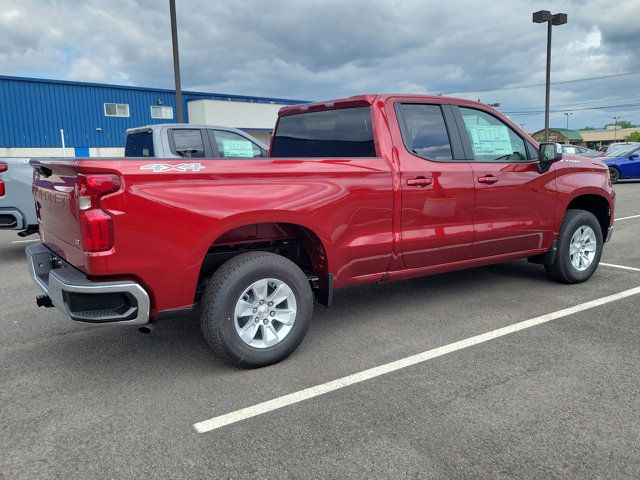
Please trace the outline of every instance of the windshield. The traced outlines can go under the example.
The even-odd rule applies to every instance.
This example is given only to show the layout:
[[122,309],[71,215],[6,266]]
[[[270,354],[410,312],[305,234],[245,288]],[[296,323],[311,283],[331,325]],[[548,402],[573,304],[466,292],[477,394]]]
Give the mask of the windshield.
[[628,145],[617,148],[607,154],[606,156],[613,157],[625,156],[629,154],[640,147],[637,143],[632,145]]

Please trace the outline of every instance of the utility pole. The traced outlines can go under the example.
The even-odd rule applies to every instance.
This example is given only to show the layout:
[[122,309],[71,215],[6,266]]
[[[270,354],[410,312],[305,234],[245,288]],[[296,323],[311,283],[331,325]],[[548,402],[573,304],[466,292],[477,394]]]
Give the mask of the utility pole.
[[184,123],[183,114],[183,110],[180,73],[178,41],[176,15],[176,11],[175,0],[169,0],[170,11],[171,29],[172,36],[173,58],[175,83],[176,97],[176,105],[177,119],[178,123]]
[[548,23],[547,36],[547,47],[546,70],[546,84],[545,107],[545,142],[548,142],[549,136],[549,113],[550,91],[550,78],[551,56],[551,50],[552,28],[553,25],[561,25],[567,23],[567,14],[562,13],[552,14],[548,11],[543,10],[533,13],[533,23]]

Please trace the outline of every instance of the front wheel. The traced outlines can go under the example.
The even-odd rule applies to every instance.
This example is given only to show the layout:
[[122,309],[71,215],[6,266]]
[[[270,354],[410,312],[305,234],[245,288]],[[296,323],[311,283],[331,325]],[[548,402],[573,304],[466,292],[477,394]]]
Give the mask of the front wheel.
[[620,179],[620,173],[618,169],[614,167],[610,167],[609,170],[611,184],[617,184]]
[[225,263],[212,275],[203,294],[201,314],[201,328],[206,341],[218,356],[234,365],[247,368],[255,368],[275,363],[287,357],[298,347],[307,332],[313,311],[313,295],[306,276],[297,265],[284,257],[269,252],[251,252],[238,255]]
[[565,216],[557,240],[557,252],[554,264],[545,267],[550,277],[563,283],[577,283],[585,281],[593,274],[599,263],[603,246],[603,236],[599,222],[593,214],[585,210],[569,209]]

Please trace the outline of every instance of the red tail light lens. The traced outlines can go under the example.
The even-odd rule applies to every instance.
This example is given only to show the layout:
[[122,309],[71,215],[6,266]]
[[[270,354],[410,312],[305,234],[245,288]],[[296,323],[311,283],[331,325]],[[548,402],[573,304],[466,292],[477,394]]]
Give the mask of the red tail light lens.
[[[5,186],[3,180],[0,179],[0,197],[5,195]],[[8,168],[7,164],[4,162],[0,162],[0,173],[5,172]]]
[[120,189],[121,183],[120,178],[113,174],[78,174],[76,185],[76,197],[78,206],[83,248],[86,252],[97,252],[111,249],[114,243],[113,222],[111,216],[100,208],[100,198],[108,194],[113,193]]
[[83,249],[88,252],[96,252],[110,250],[114,245],[112,217],[105,212],[99,209],[81,211],[80,216],[80,220]]

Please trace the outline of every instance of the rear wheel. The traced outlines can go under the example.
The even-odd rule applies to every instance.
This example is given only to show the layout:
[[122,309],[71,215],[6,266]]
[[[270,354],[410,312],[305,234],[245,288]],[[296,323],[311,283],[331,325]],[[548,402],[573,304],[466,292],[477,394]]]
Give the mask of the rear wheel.
[[212,275],[203,294],[201,316],[201,326],[204,337],[217,355],[228,362],[241,367],[251,368],[264,366],[280,361],[292,353],[302,341],[310,324],[313,308],[313,295],[306,276],[295,263],[281,256],[266,252],[251,252],[236,256],[224,264]]
[[578,283],[589,279],[598,266],[602,252],[603,242],[603,236],[599,222],[593,214],[585,210],[569,209],[565,215],[557,240],[557,252],[554,264],[545,267],[551,278],[564,283]]
[[618,182],[620,178],[620,173],[618,169],[614,167],[610,167],[609,170],[611,183],[614,184]]

